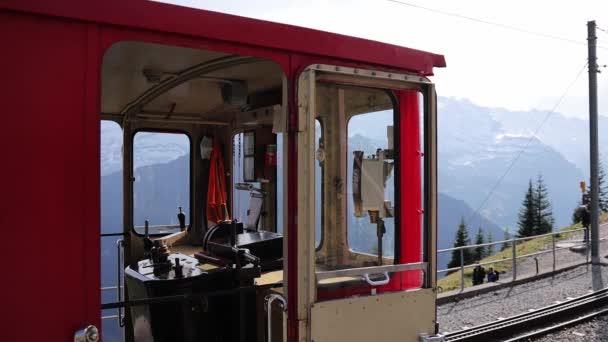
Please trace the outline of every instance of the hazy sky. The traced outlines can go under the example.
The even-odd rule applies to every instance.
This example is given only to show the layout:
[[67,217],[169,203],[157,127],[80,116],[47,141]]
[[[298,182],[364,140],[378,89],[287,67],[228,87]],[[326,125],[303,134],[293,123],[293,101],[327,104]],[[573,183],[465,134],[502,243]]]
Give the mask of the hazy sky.
[[[586,21],[595,19],[599,27],[608,30],[608,0],[580,1],[521,0],[501,1],[462,0],[404,1],[409,3],[521,28],[527,30],[580,41],[581,45],[550,39],[440,14],[385,0],[304,0],[233,1],[199,0],[163,0],[171,3],[312,28],[376,40],[438,53],[445,55],[449,67],[437,70],[434,78],[439,95],[466,98],[480,105],[518,109],[551,109],[585,63],[587,54],[586,39]],[[587,74],[585,70],[557,111],[570,116],[587,117]],[[608,67],[599,76],[600,113],[608,113]],[[608,64],[608,32],[598,31],[598,44],[607,48],[598,50],[599,64]]]

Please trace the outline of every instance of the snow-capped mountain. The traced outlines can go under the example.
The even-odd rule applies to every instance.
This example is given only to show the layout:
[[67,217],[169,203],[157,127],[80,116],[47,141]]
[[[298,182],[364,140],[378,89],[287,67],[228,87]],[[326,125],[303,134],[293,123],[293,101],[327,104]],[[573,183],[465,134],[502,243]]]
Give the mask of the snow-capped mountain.
[[[567,117],[557,113],[549,113],[545,111],[531,111],[527,112],[517,111],[510,111],[503,109],[490,109],[489,114],[500,123],[504,130],[512,134],[527,135],[531,135],[539,124],[547,117],[548,117],[542,128],[537,134],[538,139],[558,151],[569,161],[573,163],[587,175],[589,172],[589,124],[588,120]],[[608,135],[608,118],[604,116],[599,116],[599,135],[598,135],[600,150],[603,158],[607,158]]]
[[[448,98],[440,98],[439,103],[438,137],[439,143],[439,190],[467,202],[475,210],[485,202],[480,211],[486,217],[502,226],[514,226],[517,220],[517,216],[529,179],[535,179],[540,173],[547,184],[557,226],[561,226],[569,223],[573,207],[580,196],[579,181],[586,178],[580,168],[561,154],[566,148],[559,150],[554,147],[570,143],[565,140],[560,144],[550,139],[543,140],[543,136],[532,136],[530,132],[515,127],[526,127],[525,120],[531,121],[522,111],[510,118],[507,110],[498,110],[477,106],[466,100],[459,100]],[[487,196],[501,178],[503,179],[486,200]],[[512,165],[514,158],[519,159]],[[528,123],[528,127],[537,127]],[[580,135],[581,140],[586,138]]]

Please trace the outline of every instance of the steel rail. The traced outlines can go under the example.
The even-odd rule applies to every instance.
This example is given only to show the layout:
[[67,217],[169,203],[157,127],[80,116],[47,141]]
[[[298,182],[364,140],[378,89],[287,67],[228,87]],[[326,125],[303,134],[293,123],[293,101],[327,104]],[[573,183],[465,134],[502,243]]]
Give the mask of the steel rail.
[[504,342],[513,342],[523,340],[528,340],[528,339],[541,337],[565,328],[575,325],[581,324],[594,318],[601,316],[608,315],[608,309],[604,309],[571,320],[529,333],[515,337]]
[[480,325],[475,327],[446,334],[446,341],[476,341],[503,340],[508,337],[512,337],[519,332],[536,327],[546,325],[561,318],[579,313],[584,310],[595,307],[598,304],[604,302],[608,303],[608,287],[558,304],[554,304],[540,309],[510,317],[505,319]]

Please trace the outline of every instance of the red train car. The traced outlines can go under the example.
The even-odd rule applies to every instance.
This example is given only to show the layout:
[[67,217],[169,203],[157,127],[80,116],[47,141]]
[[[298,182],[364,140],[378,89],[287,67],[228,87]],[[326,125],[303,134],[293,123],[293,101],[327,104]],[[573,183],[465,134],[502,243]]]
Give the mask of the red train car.
[[[434,84],[426,77],[445,64],[443,56],[382,43],[281,24],[139,0],[92,2],[61,0],[52,1],[0,1],[1,60],[5,70],[0,93],[4,111],[2,142],[5,162],[0,172],[4,197],[0,218],[5,235],[4,259],[23,266],[4,279],[4,316],[0,335],[3,340],[97,341],[103,336],[100,327],[120,326],[120,338],[129,341],[399,341],[438,340],[435,309],[436,191],[436,116]],[[102,184],[101,127],[111,121],[119,131],[120,167],[111,190],[116,190],[117,222],[108,232],[102,225]],[[103,238],[119,239],[118,262],[118,299],[102,302]]]

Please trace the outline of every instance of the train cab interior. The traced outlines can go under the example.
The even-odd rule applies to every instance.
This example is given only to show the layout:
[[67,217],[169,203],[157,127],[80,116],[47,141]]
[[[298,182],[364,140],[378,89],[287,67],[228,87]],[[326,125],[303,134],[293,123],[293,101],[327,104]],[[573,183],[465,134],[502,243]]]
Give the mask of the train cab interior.
[[[286,228],[294,218],[288,215],[287,193],[299,185],[288,183],[288,139],[287,79],[278,63],[262,58],[198,49],[129,41],[116,43],[108,49],[103,59],[101,105],[102,141],[112,125],[115,153],[102,151],[102,236],[120,235],[120,244],[102,248],[102,286],[114,282],[116,265],[104,264],[103,253],[114,255],[118,266],[118,298],[105,307],[116,310],[122,336],[126,341],[280,341],[285,335],[284,313],[279,304],[268,308],[269,295],[285,296],[288,238]],[[420,269],[398,268],[363,274],[351,270],[423,261],[421,220],[417,214],[398,214],[401,204],[421,206],[420,163],[408,169],[399,165],[399,133],[403,126],[400,117],[406,107],[400,102],[410,101],[409,108],[419,118],[425,98],[417,87],[394,86],[395,92],[373,83],[358,84],[345,75],[331,75],[318,71],[315,75],[314,116],[309,127],[314,146],[298,146],[312,157],[310,170],[314,175],[309,194],[298,194],[298,200],[309,201],[314,218],[309,226],[297,228],[310,240],[313,276],[310,302],[365,296],[391,290],[424,287],[424,272]],[[419,135],[407,144],[420,143]]]

